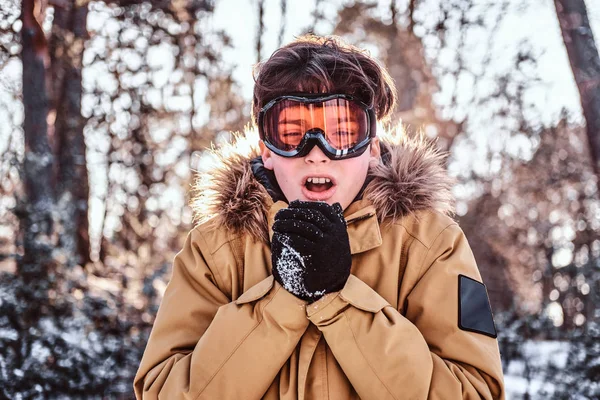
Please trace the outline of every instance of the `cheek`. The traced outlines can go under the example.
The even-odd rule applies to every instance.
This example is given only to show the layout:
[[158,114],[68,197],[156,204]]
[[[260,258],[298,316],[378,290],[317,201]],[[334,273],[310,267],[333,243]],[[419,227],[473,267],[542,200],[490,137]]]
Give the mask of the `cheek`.
[[277,181],[282,188],[286,187],[288,182],[289,182],[289,178],[287,174],[283,171],[279,170],[277,168],[274,170]]
[[298,170],[298,166],[294,161],[296,159],[283,159],[279,158],[273,160],[273,169],[277,181],[285,197],[290,201],[297,199],[299,196],[300,189],[297,184],[298,176],[300,176],[301,171]]
[[294,173],[294,167],[292,163],[286,162],[289,160],[283,160],[279,159],[273,161],[273,169],[277,178],[280,183],[289,182]]
[[[350,165],[346,168],[349,173],[349,176],[355,177],[359,180],[363,180],[366,176],[369,167],[370,161],[370,157],[364,157],[362,156],[350,161],[353,161],[352,165]],[[361,187],[363,182],[360,182]]]

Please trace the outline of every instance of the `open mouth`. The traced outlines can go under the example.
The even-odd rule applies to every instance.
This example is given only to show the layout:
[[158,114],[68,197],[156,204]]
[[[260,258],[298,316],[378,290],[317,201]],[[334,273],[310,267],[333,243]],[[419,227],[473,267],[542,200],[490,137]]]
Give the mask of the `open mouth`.
[[329,178],[317,177],[308,177],[305,183],[305,186],[309,191],[319,193],[324,192],[332,188],[334,185]]

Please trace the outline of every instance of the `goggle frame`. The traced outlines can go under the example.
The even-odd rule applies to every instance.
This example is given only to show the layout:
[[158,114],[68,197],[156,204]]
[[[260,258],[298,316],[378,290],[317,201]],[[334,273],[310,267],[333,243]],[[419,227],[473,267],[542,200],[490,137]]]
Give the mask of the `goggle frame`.
[[[334,94],[321,93],[317,94],[291,94],[276,97],[263,106],[259,112],[257,118],[259,136],[267,148],[276,154],[283,157],[289,158],[306,156],[316,144],[321,149],[326,156],[332,160],[339,160],[351,158],[362,155],[367,148],[372,138],[376,137],[376,117],[374,109],[361,101],[350,95],[344,94]],[[288,151],[280,149],[270,142],[264,131],[264,117],[268,110],[280,102],[286,100],[290,100],[305,104],[323,103],[335,99],[343,99],[352,102],[360,107],[366,113],[367,123],[366,122],[367,133],[366,138],[350,148],[346,149],[337,149],[330,144],[327,140],[324,131],[319,128],[313,128],[305,132],[303,138],[295,149]]]

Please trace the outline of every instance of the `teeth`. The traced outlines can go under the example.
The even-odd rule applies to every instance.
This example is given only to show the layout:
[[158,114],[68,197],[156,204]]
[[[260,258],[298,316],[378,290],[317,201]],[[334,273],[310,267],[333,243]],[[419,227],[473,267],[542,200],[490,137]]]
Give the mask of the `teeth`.
[[322,178],[316,177],[311,177],[307,178],[307,180],[308,183],[320,184],[329,183],[332,181],[328,178],[320,177]]

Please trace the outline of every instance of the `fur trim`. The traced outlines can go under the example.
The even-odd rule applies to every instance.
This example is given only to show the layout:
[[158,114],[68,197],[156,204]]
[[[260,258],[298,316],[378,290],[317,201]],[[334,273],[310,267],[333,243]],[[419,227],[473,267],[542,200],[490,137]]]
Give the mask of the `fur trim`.
[[193,186],[191,207],[194,213],[194,219],[197,224],[201,224],[211,218],[215,217],[219,218],[218,223],[224,225],[228,230],[238,233],[247,232],[253,237],[268,242],[268,224],[267,219],[268,209],[272,201],[266,189],[255,179],[250,166],[250,160],[259,155],[258,140],[258,134],[254,131],[248,129],[244,135],[234,134],[231,142],[217,150],[213,147],[207,152],[213,159],[209,169],[198,173]]
[[379,221],[390,218],[392,222],[420,210],[433,209],[447,215],[454,213],[454,201],[451,191],[454,180],[447,175],[445,168],[445,155],[438,150],[433,142],[429,141],[422,133],[410,137],[399,127],[395,132],[379,134],[383,154],[388,153],[388,158],[375,167],[370,168],[369,175],[372,179],[364,191],[363,197],[369,200],[375,206]]
[[[387,219],[394,221],[420,210],[433,209],[448,215],[454,212],[451,188],[454,182],[445,172],[445,156],[422,134],[410,137],[400,128],[394,132],[378,134],[382,148],[382,153],[388,153],[379,165],[370,168],[369,175],[371,179],[362,196],[375,206],[380,221]],[[219,222],[235,233],[247,233],[261,240],[268,241],[268,210],[272,203],[271,198],[264,186],[255,179],[250,166],[250,160],[259,155],[257,131],[247,128],[244,134],[234,135],[232,142],[217,150],[213,148],[208,151],[215,161],[206,171],[198,173],[192,196],[192,206],[197,224],[216,216]]]

